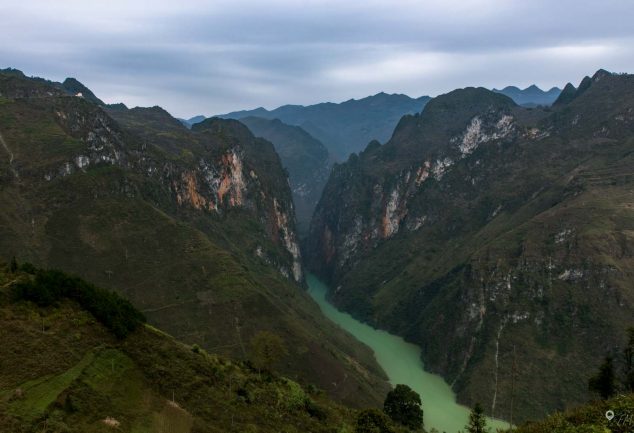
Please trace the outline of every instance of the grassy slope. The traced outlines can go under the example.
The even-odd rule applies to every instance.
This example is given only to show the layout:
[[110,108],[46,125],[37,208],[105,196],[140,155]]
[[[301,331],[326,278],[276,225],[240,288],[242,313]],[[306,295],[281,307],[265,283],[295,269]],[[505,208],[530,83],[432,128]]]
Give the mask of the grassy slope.
[[[261,375],[239,362],[232,362],[203,352],[195,353],[187,346],[149,326],[143,327],[122,340],[115,339],[90,315],[71,302],[65,301],[56,306],[43,309],[27,303],[10,304],[8,299],[9,287],[25,275],[8,273],[4,265],[0,270],[0,342],[4,353],[0,360],[0,431],[24,432],[39,431],[46,425],[50,431],[67,432],[103,432],[114,430],[102,421],[109,416],[120,423],[117,431],[181,433],[194,432],[243,432],[348,431],[354,415],[352,411],[333,403],[320,392],[308,393],[286,378]],[[307,397],[314,403],[311,416],[304,402]]]

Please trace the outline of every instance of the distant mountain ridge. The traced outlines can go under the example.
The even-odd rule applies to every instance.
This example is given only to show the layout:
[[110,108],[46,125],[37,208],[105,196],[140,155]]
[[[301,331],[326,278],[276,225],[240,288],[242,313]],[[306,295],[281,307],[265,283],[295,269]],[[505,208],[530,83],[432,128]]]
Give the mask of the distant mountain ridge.
[[[287,124],[301,127],[306,131],[325,145],[332,156],[338,160],[345,160],[350,154],[362,151],[370,141],[375,140],[385,142],[390,138],[395,127],[403,115],[419,113],[431,98],[427,96],[414,98],[401,94],[387,94],[382,92],[375,95],[359,99],[353,99],[340,103],[328,102],[305,106],[299,105],[285,105],[270,111],[261,107],[251,110],[237,111],[219,115],[217,117],[226,118],[241,119],[247,117],[257,117],[269,119],[278,119]],[[187,121],[195,121],[199,115]]]
[[271,120],[263,118],[251,116],[239,119],[241,123],[245,124],[255,136],[263,138],[273,143],[276,151],[280,157],[283,166],[288,171],[293,200],[295,206],[299,236],[302,237],[307,234],[311,217],[329,175],[331,164],[331,158],[329,152],[323,144],[299,126],[292,126],[284,123],[278,119]]
[[516,104],[527,107],[533,107],[541,105],[548,106],[553,104],[558,98],[562,91],[559,87],[553,87],[546,92],[534,84],[522,90],[515,86],[508,86],[500,90],[496,89],[491,90],[494,92],[503,94],[511,98]]

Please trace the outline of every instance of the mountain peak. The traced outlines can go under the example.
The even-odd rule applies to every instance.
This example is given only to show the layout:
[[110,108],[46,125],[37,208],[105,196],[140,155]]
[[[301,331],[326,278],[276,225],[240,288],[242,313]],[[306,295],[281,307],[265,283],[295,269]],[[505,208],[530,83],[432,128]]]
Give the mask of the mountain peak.
[[573,84],[569,82],[566,85],[553,105],[557,106],[558,105],[564,105],[570,102],[575,96],[577,89]]
[[559,95],[560,91],[557,87],[553,87],[547,92],[543,91],[541,88],[534,84],[533,84],[523,89],[523,90],[515,86],[507,86],[501,90],[493,89],[493,92],[506,95],[512,99],[516,104],[529,107],[531,106],[546,105],[551,105]]
[[605,77],[613,75],[612,73],[604,69],[599,69],[592,77],[592,81],[595,82],[596,82]]
[[71,77],[66,78],[62,84],[63,89],[68,92],[74,95],[80,96],[89,101],[97,105],[102,106],[107,105],[101,100],[88,88],[76,79]]

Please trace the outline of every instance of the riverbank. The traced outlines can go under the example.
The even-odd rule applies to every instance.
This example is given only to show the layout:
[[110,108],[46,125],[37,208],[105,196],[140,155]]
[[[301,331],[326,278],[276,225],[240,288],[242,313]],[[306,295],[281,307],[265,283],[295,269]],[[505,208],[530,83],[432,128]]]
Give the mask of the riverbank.
[[[401,384],[406,384],[420,394],[423,403],[424,417],[424,424],[427,431],[434,428],[441,432],[454,433],[465,430],[469,415],[470,409],[457,403],[455,395],[448,384],[439,376],[426,372],[420,357],[420,348],[402,339],[385,331],[375,329],[368,325],[358,321],[348,314],[338,310],[326,300],[327,286],[320,281],[313,275],[308,274],[307,280],[311,297],[316,301],[326,316],[373,350],[377,361],[386,373],[392,385]],[[486,423],[493,429],[509,429],[509,423],[489,418]]]

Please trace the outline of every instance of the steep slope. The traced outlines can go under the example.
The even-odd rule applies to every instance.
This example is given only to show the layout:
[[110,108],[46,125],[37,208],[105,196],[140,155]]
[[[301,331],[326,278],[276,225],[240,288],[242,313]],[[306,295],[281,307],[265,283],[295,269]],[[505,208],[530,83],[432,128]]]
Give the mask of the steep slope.
[[254,137],[245,126],[234,120],[209,119],[190,131],[158,107],[143,109],[109,108],[107,112],[84,98],[72,97],[50,82],[0,74],[0,134],[2,141],[0,171],[0,255],[69,271],[123,294],[147,315],[149,321],[185,342],[198,344],[213,352],[243,358],[251,336],[263,329],[281,335],[291,349],[283,367],[285,373],[306,382],[313,382],[340,399],[355,404],[374,404],[380,402],[387,387],[370,351],[323,318],[318,308],[299,286],[303,281],[290,189],[278,156],[269,142]]
[[[143,433],[251,432],[309,431],[314,432],[329,432],[350,427],[354,419],[354,411],[334,403],[318,390],[307,391],[291,380],[273,374],[259,373],[247,364],[208,354],[197,347],[187,346],[150,326],[141,326],[123,338],[118,338],[89,312],[74,301],[61,298],[49,305],[39,307],[32,303],[15,299],[16,288],[35,278],[26,272],[10,271],[3,264],[0,268],[0,343],[4,349],[0,360],[0,431],[18,433],[39,431],[76,433],[117,431]],[[37,287],[40,293],[51,285]]]
[[524,89],[520,89],[514,86],[508,86],[501,90],[493,89],[493,92],[502,94],[511,98],[516,104],[527,107],[535,107],[540,105],[549,106],[553,104],[558,98],[562,91],[561,89],[554,87],[547,91],[544,91],[535,85],[532,85]]
[[[606,401],[595,401],[579,407],[563,412],[556,413],[543,420],[519,426],[515,431],[519,433],[582,433],[586,432],[617,433],[630,433],[634,427],[634,394],[624,394]],[[614,412],[614,417],[608,420],[605,414],[610,410]]]
[[421,115],[404,117],[387,145],[371,144],[363,153],[335,166],[311,224],[308,246],[310,268],[331,284],[333,302],[360,318],[403,336],[421,346],[426,367],[445,376],[464,403],[482,402],[490,415],[508,418],[514,381],[516,419],[525,420],[585,399],[587,378],[602,356],[620,341],[624,330],[634,323],[634,207],[634,76],[614,75],[599,71],[580,95],[555,109],[527,109],[516,106],[509,98],[483,89],[458,90],[431,100]]
[[262,108],[225,114],[218,117],[240,119],[253,116],[270,119],[278,119],[285,123],[302,127],[306,131],[325,145],[332,156],[339,160],[344,160],[352,153],[362,151],[370,140],[384,142],[388,140],[400,118],[406,114],[419,113],[423,108],[430,98],[426,96],[414,99],[405,95],[380,93],[375,95],[357,100],[353,99],[338,104],[332,103],[322,103],[308,106],[292,105],[285,105],[270,111]]
[[298,229],[298,234],[302,237],[306,237],[311,218],[329,174],[331,163],[328,151],[323,144],[299,127],[287,125],[277,119],[272,120],[255,117],[240,118],[240,122],[246,125],[256,137],[261,137],[273,143],[283,165],[288,172],[291,189],[296,210]]

